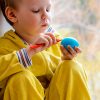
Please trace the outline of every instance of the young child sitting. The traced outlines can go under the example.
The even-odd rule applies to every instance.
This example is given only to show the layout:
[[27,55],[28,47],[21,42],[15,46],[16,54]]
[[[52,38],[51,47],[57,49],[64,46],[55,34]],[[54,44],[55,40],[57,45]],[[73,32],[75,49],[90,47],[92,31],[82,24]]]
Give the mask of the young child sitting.
[[[2,0],[1,3],[1,9],[3,13],[4,16],[8,22],[14,29],[15,30],[10,30],[4,34],[5,35],[0,38],[0,100],[54,100],[90,100],[90,98],[88,90],[87,81],[85,72],[82,66],[78,62],[73,60],[73,59],[77,54],[81,52],[80,48],[76,47],[73,50],[69,45],[67,51],[63,46],[59,46],[59,43],[57,43],[56,35],[49,32],[45,33],[45,31],[48,27],[50,24],[50,18],[51,0]],[[40,44],[43,43],[44,45],[40,47],[32,49],[30,45]]]

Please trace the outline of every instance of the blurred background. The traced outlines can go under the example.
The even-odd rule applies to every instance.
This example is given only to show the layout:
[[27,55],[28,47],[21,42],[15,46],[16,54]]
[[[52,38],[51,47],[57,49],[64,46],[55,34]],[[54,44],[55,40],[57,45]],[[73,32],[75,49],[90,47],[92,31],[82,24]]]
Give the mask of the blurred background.
[[[79,55],[78,55],[77,59],[82,63],[86,70],[88,78],[89,87],[92,99],[93,100],[100,100],[100,0],[53,0],[53,4],[52,15],[52,24],[53,26],[57,31],[60,34],[64,37],[70,36],[74,37],[80,42],[80,46],[82,49],[82,53]],[[8,25],[0,12],[0,35],[3,35],[4,32],[8,30],[8,29],[12,27]]]

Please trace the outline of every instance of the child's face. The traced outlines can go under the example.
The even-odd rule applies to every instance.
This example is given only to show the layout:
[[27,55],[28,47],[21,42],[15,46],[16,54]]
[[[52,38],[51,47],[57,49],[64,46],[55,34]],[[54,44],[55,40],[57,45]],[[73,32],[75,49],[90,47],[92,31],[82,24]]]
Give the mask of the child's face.
[[31,34],[38,34],[45,31],[50,23],[50,15],[51,1],[49,0],[22,0],[21,5],[20,3],[16,12],[17,20],[16,24],[15,22],[15,28],[16,26],[18,30],[19,29],[23,32]]

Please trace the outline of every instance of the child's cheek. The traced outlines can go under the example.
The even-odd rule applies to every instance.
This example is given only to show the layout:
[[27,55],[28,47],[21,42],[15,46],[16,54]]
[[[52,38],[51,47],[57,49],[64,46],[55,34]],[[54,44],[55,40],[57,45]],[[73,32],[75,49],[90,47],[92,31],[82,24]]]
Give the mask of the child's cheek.
[[30,24],[33,26],[39,25],[40,21],[41,23],[40,18],[33,16],[34,17],[30,17],[29,20]]

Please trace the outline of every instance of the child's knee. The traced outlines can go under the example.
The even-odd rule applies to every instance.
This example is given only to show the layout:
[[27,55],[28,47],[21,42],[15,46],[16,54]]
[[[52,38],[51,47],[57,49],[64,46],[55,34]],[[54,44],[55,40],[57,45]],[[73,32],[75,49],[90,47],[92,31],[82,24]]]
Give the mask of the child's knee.
[[[7,97],[12,98],[12,100],[15,98],[19,100],[19,99],[22,100],[27,100],[24,98],[29,98],[29,100],[34,100],[32,99],[36,98],[36,100],[43,100],[39,98],[43,98],[44,96],[44,90],[42,86],[35,76],[29,71],[27,69],[26,71],[20,72],[15,74],[10,77],[7,83],[5,91],[4,96],[5,99],[3,100],[6,100]],[[10,92],[10,96],[9,94]]]
[[26,83],[27,82],[28,83],[32,81],[33,82],[35,82],[35,77],[30,71],[24,70],[26,71],[19,72],[15,74],[10,77],[7,83],[7,85],[14,87],[19,86]]
[[61,72],[70,73],[81,75],[85,77],[86,79],[86,75],[84,69],[83,69],[81,64],[76,61],[70,60],[66,60],[62,62],[60,66],[62,68],[59,68],[63,71]]
[[63,68],[68,70],[79,69],[81,68],[81,64],[77,63],[76,61],[70,60],[65,60],[63,61],[62,61],[61,65]]

